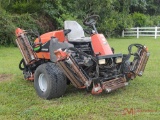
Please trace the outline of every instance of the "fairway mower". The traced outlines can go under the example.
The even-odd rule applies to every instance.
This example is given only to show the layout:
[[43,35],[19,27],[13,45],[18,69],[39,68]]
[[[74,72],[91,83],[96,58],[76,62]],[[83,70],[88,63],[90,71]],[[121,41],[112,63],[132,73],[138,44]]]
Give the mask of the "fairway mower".
[[[111,48],[103,34],[99,34],[95,26],[96,22],[100,17],[96,15],[93,15],[86,18],[83,22],[85,26],[88,26],[89,30],[84,30],[78,22],[74,21],[65,21],[63,30],[54,31],[50,32],[40,35],[36,32],[31,30],[25,30],[18,28],[15,31],[17,37],[16,42],[18,47],[22,54],[23,58],[18,65],[21,71],[22,69],[25,80],[34,81],[34,86],[37,93],[41,98],[48,99],[57,98],[62,96],[65,92],[68,84],[71,84],[77,88],[81,89],[85,89],[93,94],[99,94],[103,92],[108,93],[119,88],[121,88],[127,85],[129,80],[136,78],[136,76],[142,76],[149,57],[149,53],[147,47],[143,45],[139,44],[133,44],[129,45],[128,50],[128,54],[114,54],[114,50],[115,49]],[[89,34],[90,37],[86,37],[85,33]],[[134,53],[132,47],[136,48]]]

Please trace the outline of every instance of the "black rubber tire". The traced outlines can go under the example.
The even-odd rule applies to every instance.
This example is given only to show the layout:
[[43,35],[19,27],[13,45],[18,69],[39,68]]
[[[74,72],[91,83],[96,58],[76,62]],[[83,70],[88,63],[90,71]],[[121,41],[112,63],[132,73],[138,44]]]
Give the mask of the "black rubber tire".
[[[36,70],[34,76],[34,86],[37,93],[39,97],[43,98],[44,99],[48,99],[49,101],[49,99],[61,97],[65,92],[67,87],[67,84],[66,77],[57,65],[53,63],[47,62],[49,63],[45,63],[39,66]],[[44,75],[46,79],[47,86],[46,91],[42,91],[40,88],[39,83],[39,78],[40,74],[44,74]]]

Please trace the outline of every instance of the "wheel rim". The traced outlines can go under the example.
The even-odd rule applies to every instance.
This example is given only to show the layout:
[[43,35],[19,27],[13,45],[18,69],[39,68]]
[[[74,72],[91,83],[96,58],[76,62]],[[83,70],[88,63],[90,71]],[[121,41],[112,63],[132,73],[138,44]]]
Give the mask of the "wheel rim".
[[47,90],[47,81],[45,76],[42,72],[42,74],[40,74],[38,80],[39,86],[41,91],[44,92]]

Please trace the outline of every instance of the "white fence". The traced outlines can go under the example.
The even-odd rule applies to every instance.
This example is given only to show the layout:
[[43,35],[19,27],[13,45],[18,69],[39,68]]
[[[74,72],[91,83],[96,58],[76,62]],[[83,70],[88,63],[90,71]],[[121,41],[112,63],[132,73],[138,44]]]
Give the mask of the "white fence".
[[129,36],[136,36],[138,38],[141,36],[154,36],[155,39],[160,36],[160,27],[138,27],[134,28],[128,28],[122,31],[122,37]]

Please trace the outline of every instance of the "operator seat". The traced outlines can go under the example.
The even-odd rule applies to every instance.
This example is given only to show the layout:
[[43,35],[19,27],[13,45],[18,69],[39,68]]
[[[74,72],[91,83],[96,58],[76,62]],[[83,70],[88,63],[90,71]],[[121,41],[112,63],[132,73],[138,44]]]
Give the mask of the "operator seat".
[[84,31],[81,25],[75,21],[65,21],[64,24],[64,28],[67,29],[71,29],[71,32],[67,34],[68,41],[71,42],[91,42],[91,37],[85,37],[84,32]]

